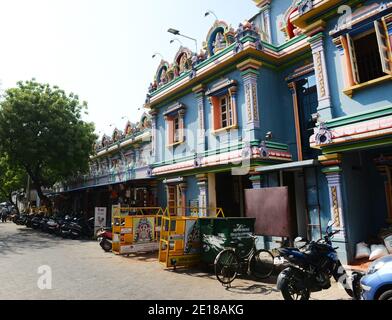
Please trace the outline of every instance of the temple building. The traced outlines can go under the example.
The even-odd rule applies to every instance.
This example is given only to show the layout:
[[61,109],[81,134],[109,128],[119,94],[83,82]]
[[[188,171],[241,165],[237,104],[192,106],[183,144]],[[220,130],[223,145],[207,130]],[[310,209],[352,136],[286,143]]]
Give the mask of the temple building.
[[[296,1],[278,0],[253,0],[259,9],[255,15],[235,28],[224,21],[215,21],[206,37],[201,53],[193,53],[181,47],[172,61],[162,61],[150,86],[145,106],[150,112],[152,124],[152,175],[158,182],[159,205],[172,207],[172,214],[187,214],[187,207],[198,206],[201,214],[210,212],[207,208],[222,207],[226,216],[245,216],[256,207],[260,207],[258,218],[265,224],[276,225],[265,230],[285,229],[281,218],[287,217],[289,230],[275,235],[297,235],[318,239],[322,235],[329,220],[333,220],[338,233],[334,240],[342,259],[349,262],[353,261],[355,244],[376,235],[391,222],[392,202],[391,167],[392,163],[391,134],[392,127],[391,42],[392,2],[319,0]],[[271,230],[265,238],[265,246],[273,246],[276,241]],[[283,187],[288,193],[282,197],[274,192]],[[247,192],[251,189],[265,189],[258,193]]]
[[63,212],[70,213],[82,212],[90,216],[94,215],[94,207],[107,207],[110,215],[111,206],[118,204],[131,207],[153,207],[157,205],[156,181],[152,179],[149,165],[151,148],[151,120],[149,114],[143,114],[139,122],[135,124],[128,121],[124,127],[123,131],[115,128],[111,136],[104,135],[94,146],[95,152],[90,159],[90,170],[86,175],[78,176],[56,185],[54,189],[57,195],[56,200],[56,207]]
[[127,125],[124,132],[115,130],[112,137],[103,137],[97,146],[97,154],[91,157],[91,173],[62,185],[65,194],[74,193],[86,208],[123,201],[135,206],[155,206],[168,207],[172,215],[189,215],[196,207],[201,216],[215,215],[214,208],[222,208],[226,217],[256,216],[265,248],[280,245],[282,236],[292,238],[298,235],[311,239],[320,239],[329,220],[333,220],[335,229],[340,232],[333,238],[342,262],[353,263],[356,243],[374,238],[392,222],[392,1],[356,0],[254,0],[256,14],[235,27],[224,21],[215,21],[207,35],[200,53],[181,47],[171,61],[161,61],[149,86],[145,103],[146,114],[137,126]]

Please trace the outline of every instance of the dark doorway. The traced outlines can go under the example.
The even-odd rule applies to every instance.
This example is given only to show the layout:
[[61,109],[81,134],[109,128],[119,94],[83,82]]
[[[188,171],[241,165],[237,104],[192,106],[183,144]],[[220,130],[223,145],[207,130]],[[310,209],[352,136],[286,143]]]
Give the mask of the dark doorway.
[[249,175],[240,176],[236,176],[231,174],[231,172],[226,172],[222,173],[216,173],[216,199],[217,207],[222,208],[224,213],[226,217],[241,217],[245,216],[245,209],[244,190],[247,189],[252,188],[252,185],[249,179]]
[[314,158],[318,156],[319,151],[310,147],[310,138],[313,134],[316,121],[313,117],[313,115],[317,114],[318,102],[317,88],[316,83],[316,79],[314,75],[312,75],[297,81],[297,92],[298,102],[299,122],[301,134],[301,139],[303,159],[305,160]]

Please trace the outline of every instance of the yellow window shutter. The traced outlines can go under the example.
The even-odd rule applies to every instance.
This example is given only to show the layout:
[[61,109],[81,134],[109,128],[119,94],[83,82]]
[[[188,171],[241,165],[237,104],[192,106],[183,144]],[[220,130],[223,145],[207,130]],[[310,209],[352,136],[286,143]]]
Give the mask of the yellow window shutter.
[[347,39],[347,42],[351,65],[351,68],[353,76],[353,80],[355,84],[359,84],[360,82],[360,77],[359,73],[357,60],[356,58],[354,41],[353,40],[349,34],[346,35]]

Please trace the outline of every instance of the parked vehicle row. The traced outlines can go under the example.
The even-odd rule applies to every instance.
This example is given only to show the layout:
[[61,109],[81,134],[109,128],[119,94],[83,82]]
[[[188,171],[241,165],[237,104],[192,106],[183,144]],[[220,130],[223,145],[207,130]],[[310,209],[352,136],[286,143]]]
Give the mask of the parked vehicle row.
[[94,218],[86,219],[80,215],[74,215],[56,216],[48,217],[42,214],[38,213],[36,214],[25,214],[17,215],[13,218],[13,222],[18,225],[25,225],[26,227],[45,232],[66,238],[77,239],[86,238],[91,239],[94,235]]

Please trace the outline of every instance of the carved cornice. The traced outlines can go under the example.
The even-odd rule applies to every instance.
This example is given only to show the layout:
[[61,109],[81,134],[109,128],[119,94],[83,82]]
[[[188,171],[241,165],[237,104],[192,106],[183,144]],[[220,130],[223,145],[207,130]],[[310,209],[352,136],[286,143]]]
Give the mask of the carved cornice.
[[252,69],[257,70],[262,66],[262,62],[258,60],[250,58],[244,61],[239,64],[237,64],[237,69],[239,69],[241,71],[245,71],[249,69]]

